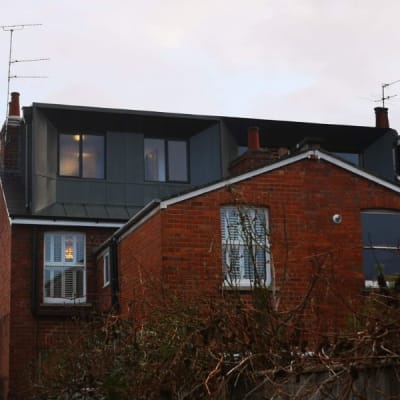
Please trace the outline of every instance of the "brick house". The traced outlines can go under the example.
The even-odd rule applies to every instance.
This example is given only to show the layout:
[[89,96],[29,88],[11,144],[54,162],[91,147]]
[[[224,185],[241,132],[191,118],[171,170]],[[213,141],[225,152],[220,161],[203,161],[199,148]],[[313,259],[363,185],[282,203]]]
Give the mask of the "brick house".
[[[385,268],[395,274],[393,227],[400,205],[397,182],[397,134],[388,125],[386,109],[378,109],[376,128],[222,117],[198,116],[34,103],[20,114],[19,95],[13,92],[8,115],[1,134],[0,265],[0,385],[2,398],[23,399],[31,362],[40,359],[47,349],[62,342],[74,327],[72,317],[96,310],[138,310],[138,301],[160,285],[188,297],[199,290],[218,296],[225,287],[224,278],[234,278],[245,293],[257,277],[270,286],[279,287],[284,269],[289,271],[287,306],[297,301],[312,272],[307,257],[323,254],[329,257],[329,267],[340,282],[345,282],[348,292],[359,292],[366,281],[374,283],[371,254],[385,256]],[[268,251],[254,252],[257,268],[252,272],[245,264],[246,243],[236,242],[240,253],[236,260],[222,250],[233,247],[224,233],[232,230],[227,222],[238,218],[233,207],[251,205],[251,212],[244,208],[244,215],[268,229],[256,233],[268,246]],[[337,269],[332,269],[336,260],[344,260]],[[369,263],[363,275],[365,260]],[[390,240],[382,246],[381,240]]]
[[[400,187],[367,173],[320,150],[306,151],[234,177],[163,201],[155,201],[133,218],[98,249],[100,266],[111,243],[118,248],[119,295],[122,312],[141,315],[152,311],[161,290],[176,293],[184,299],[198,298],[202,296],[219,296],[228,291],[239,289],[244,296],[250,291],[258,278],[265,285],[277,291],[283,308],[294,308],[302,301],[314,275],[319,274],[314,305],[309,318],[322,329],[334,332],[342,327],[341,321],[346,314],[345,306],[355,302],[365,286],[372,286],[376,280],[375,257],[384,264],[388,274],[399,274],[397,235],[391,229],[400,222]],[[254,233],[249,241],[242,241],[234,226],[254,225]],[[393,241],[385,243],[381,239]]]

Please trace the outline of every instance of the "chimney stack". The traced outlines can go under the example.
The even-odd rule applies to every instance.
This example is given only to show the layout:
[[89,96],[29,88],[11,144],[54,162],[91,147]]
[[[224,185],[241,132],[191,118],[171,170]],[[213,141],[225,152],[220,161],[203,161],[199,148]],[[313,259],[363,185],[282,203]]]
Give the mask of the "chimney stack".
[[18,92],[12,92],[11,95],[11,100],[9,104],[9,116],[12,117],[20,117],[20,103],[19,99],[20,95]]
[[248,130],[248,150],[250,151],[255,150],[259,150],[260,148],[259,129],[258,127],[249,127]]
[[388,109],[389,108],[381,107],[375,107],[376,123],[376,128],[380,128],[389,129]]

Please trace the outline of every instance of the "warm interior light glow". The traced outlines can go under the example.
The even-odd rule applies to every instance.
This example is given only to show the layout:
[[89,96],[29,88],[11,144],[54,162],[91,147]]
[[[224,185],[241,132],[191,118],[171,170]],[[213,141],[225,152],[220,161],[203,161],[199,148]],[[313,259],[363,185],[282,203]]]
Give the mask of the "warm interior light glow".
[[74,252],[72,243],[67,243],[69,244],[66,244],[64,252],[65,260],[68,261],[72,261],[74,258]]
[[80,136],[82,135],[78,134],[74,134],[73,137],[74,141],[80,141]]

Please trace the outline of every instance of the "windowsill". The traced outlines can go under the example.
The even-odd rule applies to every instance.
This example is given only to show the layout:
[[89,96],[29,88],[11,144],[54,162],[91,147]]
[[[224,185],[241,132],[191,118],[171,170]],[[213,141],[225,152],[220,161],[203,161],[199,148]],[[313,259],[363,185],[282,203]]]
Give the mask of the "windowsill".
[[[232,285],[224,283],[221,288],[222,290],[227,291],[232,291],[247,292],[252,291],[256,288],[255,287],[254,285],[245,285],[247,284],[241,285]],[[268,290],[272,291],[272,288],[270,283],[269,285],[261,286],[261,288],[264,288]]]
[[75,315],[91,311],[94,306],[90,303],[41,303],[37,310],[37,315],[42,316],[66,316]]

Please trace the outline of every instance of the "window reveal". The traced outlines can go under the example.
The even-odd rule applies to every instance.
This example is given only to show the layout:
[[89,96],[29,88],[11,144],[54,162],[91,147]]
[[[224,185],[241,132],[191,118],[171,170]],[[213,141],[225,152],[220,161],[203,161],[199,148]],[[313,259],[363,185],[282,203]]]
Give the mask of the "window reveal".
[[262,208],[235,207],[230,206],[221,208],[221,226],[222,252],[224,279],[226,284],[235,286],[248,287],[256,285],[269,285],[271,281],[271,274],[269,242],[268,237],[268,213],[266,209]]
[[63,176],[103,179],[105,166],[104,159],[104,136],[100,135],[92,135],[76,133],[74,134],[60,134],[59,139],[59,174]]
[[85,302],[86,298],[85,266],[86,264],[85,235],[80,233],[45,233],[44,240],[44,303],[62,303]]

